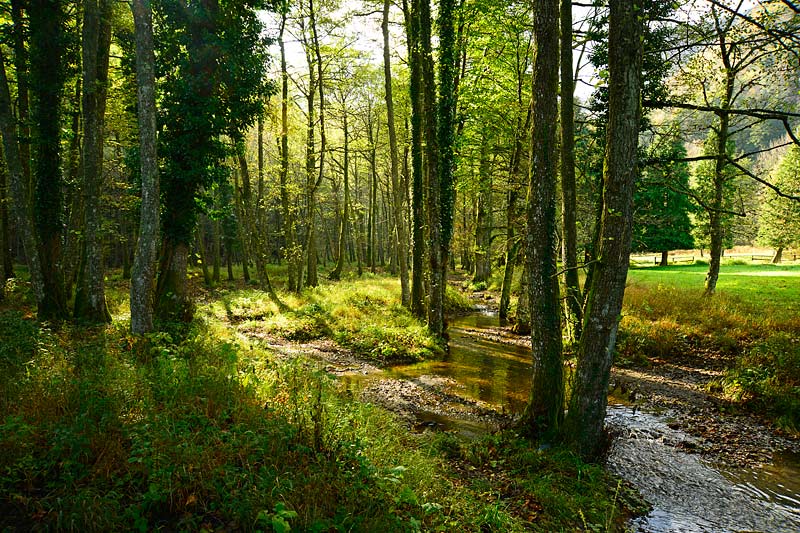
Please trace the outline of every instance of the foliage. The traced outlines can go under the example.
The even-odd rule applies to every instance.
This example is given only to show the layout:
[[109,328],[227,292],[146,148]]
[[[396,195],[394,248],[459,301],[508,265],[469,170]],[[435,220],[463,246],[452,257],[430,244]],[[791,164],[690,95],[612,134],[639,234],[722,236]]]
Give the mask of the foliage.
[[714,354],[722,360],[726,369],[722,384],[726,394],[731,400],[750,405],[760,412],[765,412],[779,425],[797,428],[800,399],[797,340],[800,327],[800,290],[795,283],[800,270],[797,266],[738,265],[732,263],[725,266],[725,275],[720,278],[717,295],[711,300],[702,297],[699,289],[703,283],[706,268],[702,265],[655,267],[631,270],[617,347],[617,364],[646,364],[650,358],[679,357],[694,357],[698,354]]
[[230,135],[237,142],[263,109],[263,98],[272,89],[265,81],[267,41],[262,36],[262,24],[255,11],[262,2],[225,0],[205,6],[191,4],[187,7],[180,3],[165,0],[154,4],[155,39],[161,47],[157,58],[157,79],[160,95],[159,101],[160,155],[164,162],[162,181],[165,232],[173,242],[186,244],[190,242],[198,211],[198,194],[226,177],[225,167],[219,163],[230,153],[221,136]]
[[[590,523],[602,523],[614,513],[613,481],[596,467],[585,467],[571,456],[532,451],[522,440],[487,437],[486,444],[436,443],[452,437],[412,433],[391,415],[377,407],[353,401],[332,379],[303,359],[290,361],[239,337],[235,329],[215,318],[216,303],[205,317],[180,332],[151,334],[142,339],[128,335],[124,321],[95,329],[64,327],[60,332],[51,332],[15,311],[3,312],[0,332],[4,369],[17,369],[18,387],[4,389],[0,422],[0,528],[9,531],[37,529],[168,530],[257,529],[317,531],[501,530],[506,531],[569,529],[580,528],[579,509]],[[493,478],[461,478],[460,467],[452,463],[453,450],[463,447],[464,466],[516,471],[514,484],[491,485]],[[360,299],[395,290],[394,282],[379,281],[369,294],[352,289],[340,301],[361,304],[373,313],[377,306]],[[254,300],[231,308],[261,312]]]
[[[689,216],[693,206],[685,192],[689,184],[689,171],[687,163],[673,163],[662,166],[644,168],[638,183],[634,199],[634,208],[633,251],[666,251],[678,249],[691,249],[694,245],[691,233],[692,226]],[[677,159],[686,158],[686,152],[681,142],[676,140],[660,153],[651,154],[656,158]]]
[[[790,199],[778,196],[773,190],[764,190],[764,198],[759,215],[759,240],[769,246],[777,248],[800,247],[800,201]],[[777,187],[785,194],[800,196],[800,146],[791,146],[773,173],[771,183]]]
[[[296,297],[285,297],[294,310],[280,313],[268,299],[267,295],[259,291],[240,291],[222,295],[221,302],[213,305],[208,311],[219,317],[227,316],[232,322],[241,322],[239,327],[246,331],[258,331],[296,341],[307,341],[329,336],[358,354],[381,363],[413,362],[442,353],[440,345],[421,323],[398,300],[399,283],[397,279],[364,275],[364,279],[345,281],[320,287]],[[451,287],[448,293],[452,308],[464,306],[463,297],[456,296]]]

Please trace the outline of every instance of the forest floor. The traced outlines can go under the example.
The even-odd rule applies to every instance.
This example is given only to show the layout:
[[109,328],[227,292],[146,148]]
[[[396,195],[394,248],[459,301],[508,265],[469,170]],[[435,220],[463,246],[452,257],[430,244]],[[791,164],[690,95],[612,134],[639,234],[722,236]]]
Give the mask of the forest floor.
[[[699,348],[688,352],[678,351],[613,367],[610,388],[613,399],[666,417],[671,428],[681,430],[698,439],[685,444],[684,452],[701,454],[707,458],[731,467],[753,466],[770,463],[775,452],[800,454],[800,433],[777,426],[763,413],[734,401],[726,395],[720,383],[728,369],[735,365],[735,357],[709,348]],[[408,425],[420,430],[436,426],[431,423],[419,423],[420,413],[481,424],[492,430],[510,427],[514,421],[513,416],[485,403],[468,398],[459,393],[459,384],[450,378],[428,375],[407,379],[386,376],[374,360],[365,359],[329,339],[317,339],[304,342],[293,342],[274,335],[264,335],[267,346],[284,357],[291,358],[300,355],[318,360],[323,370],[342,379],[347,387],[359,382],[362,376],[375,376],[365,388],[356,387],[360,399],[378,404],[400,416]],[[529,347],[529,337],[514,334],[510,325],[493,327],[467,328],[469,333],[499,344]],[[493,291],[475,291],[470,296],[477,304],[490,309],[497,309],[498,295]]]
[[[15,281],[0,308],[0,473],[0,530],[19,531],[48,528],[232,530],[277,528],[290,523],[294,529],[525,531],[625,530],[626,518],[647,508],[632,488],[597,466],[584,464],[567,450],[538,446],[514,433],[511,416],[467,395],[455,381],[424,371],[410,378],[394,373],[397,364],[437,364],[443,349],[398,301],[399,283],[394,278],[367,275],[296,294],[280,293],[290,311],[280,311],[262,291],[236,280],[213,288],[193,287],[199,301],[196,320],[137,340],[127,332],[127,281],[108,283],[108,300],[115,322],[103,328],[35,323],[27,284]],[[797,450],[800,357],[797,268],[781,268],[730,267],[714,300],[702,300],[692,284],[702,281],[702,267],[633,270],[619,338],[613,395],[666,416],[673,425],[699,437],[689,451],[738,466],[767,462],[771,451]],[[462,282],[467,294],[448,290],[450,312],[496,305],[496,291],[472,291]],[[527,347],[528,339],[499,326],[469,332],[499,343]],[[425,431],[443,427],[434,417],[459,420],[475,430],[470,440],[452,431]]]

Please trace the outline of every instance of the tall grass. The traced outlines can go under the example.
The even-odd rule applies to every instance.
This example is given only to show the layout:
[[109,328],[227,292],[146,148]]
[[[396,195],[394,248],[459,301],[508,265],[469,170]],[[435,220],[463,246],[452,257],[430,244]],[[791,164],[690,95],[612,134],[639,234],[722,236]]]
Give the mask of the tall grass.
[[[232,328],[229,315],[244,317],[238,327],[260,314],[267,319],[278,316],[256,291],[236,290],[208,303],[194,323],[136,339],[128,334],[124,319],[104,328],[62,327],[55,331],[35,322],[23,311],[3,308],[0,316],[0,531],[81,529],[92,531],[140,530],[365,531],[465,530],[470,531],[576,530],[586,523],[603,525],[613,503],[615,481],[573,459],[549,458],[511,435],[500,441],[491,436],[472,445],[452,441],[448,449],[470,450],[447,453],[435,435],[412,433],[392,415],[376,406],[356,402],[339,391],[332,379],[304,360],[285,362]],[[321,289],[290,302],[297,312],[324,317],[342,331],[357,322],[388,308],[397,321],[405,320],[390,295],[393,284],[377,280],[374,287],[353,287],[340,291]]]
[[709,386],[721,386],[730,400],[750,405],[767,414],[780,426],[797,431],[800,427],[800,319],[797,311],[800,300],[800,268],[796,266],[734,265],[724,267],[718,286],[718,293],[710,298],[702,296],[704,268],[695,266],[680,266],[632,270],[626,293],[618,349],[618,363],[647,363],[649,359],[683,355],[700,356],[704,354],[718,358],[724,372],[724,377]]

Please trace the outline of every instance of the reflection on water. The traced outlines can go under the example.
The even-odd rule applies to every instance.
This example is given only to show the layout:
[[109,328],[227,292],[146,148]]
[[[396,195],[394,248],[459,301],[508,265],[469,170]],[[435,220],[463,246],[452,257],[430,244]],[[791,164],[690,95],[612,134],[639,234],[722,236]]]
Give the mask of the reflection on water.
[[394,367],[385,373],[390,377],[401,379],[412,379],[431,374],[454,379],[464,388],[458,392],[471,399],[478,400],[497,406],[508,412],[519,412],[524,408],[529,392],[531,379],[530,350],[520,346],[504,345],[469,332],[469,330],[496,326],[498,320],[495,316],[477,314],[458,318],[450,326],[448,332],[450,336],[449,351],[442,360],[430,361],[409,365]]
[[[777,457],[774,465],[746,471],[728,471],[710,466],[696,455],[683,452],[681,447],[693,447],[696,443],[693,437],[669,428],[660,417],[619,405],[609,407],[608,424],[617,428],[620,434],[609,459],[609,468],[631,482],[655,506],[651,513],[636,520],[631,526],[642,532],[683,532],[698,533],[735,531],[800,532],[800,458],[792,456]],[[454,319],[450,326],[450,349],[445,359],[398,367],[388,370],[383,376],[401,379],[414,379],[424,375],[436,375],[453,379],[460,385],[459,394],[501,407],[504,411],[521,412],[527,401],[530,385],[530,352],[527,348],[499,343],[481,336],[475,330],[498,326],[498,317],[485,312]],[[452,429],[468,435],[479,433],[484,429],[480,423],[453,420],[431,413],[417,413],[421,426]]]

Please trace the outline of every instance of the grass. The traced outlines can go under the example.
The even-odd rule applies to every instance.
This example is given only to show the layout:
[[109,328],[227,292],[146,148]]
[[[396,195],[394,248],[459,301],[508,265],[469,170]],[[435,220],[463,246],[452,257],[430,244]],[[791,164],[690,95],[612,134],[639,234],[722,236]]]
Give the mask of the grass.
[[[602,528],[621,529],[619,518],[625,505],[615,480],[568,454],[540,452],[511,433],[466,443],[447,435],[412,433],[391,414],[375,406],[354,401],[312,363],[299,359],[288,363],[240,333],[262,320],[287,335],[334,335],[357,347],[384,320],[400,329],[409,319],[396,303],[397,283],[377,276],[296,295],[281,295],[294,309],[284,321],[260,291],[227,285],[205,293],[196,322],[138,339],[128,335],[124,312],[126,285],[112,279],[108,285],[116,320],[107,327],[88,328],[65,325],[55,329],[33,322],[25,283],[15,285],[0,311],[0,531],[25,531],[35,529],[136,530],[355,531],[570,531]],[[415,347],[426,335],[416,330],[410,337],[381,333],[396,351],[434,353],[434,347]]]
[[[365,274],[361,280],[350,279],[334,284],[327,284],[300,294],[281,294],[281,298],[293,310],[281,313],[265,293],[251,289],[219,290],[216,299],[205,308],[210,317],[235,323],[244,332],[258,332],[296,341],[306,341],[330,337],[360,356],[382,364],[418,361],[442,354],[442,347],[422,323],[400,304],[397,297],[400,291],[399,282],[393,278]],[[472,305],[463,295],[449,287],[446,304],[449,313],[468,308]]]
[[773,419],[778,426],[791,430],[800,429],[800,266],[734,264],[723,264],[715,297],[707,298],[702,297],[703,283],[707,267],[702,265],[638,268],[630,271],[618,346],[619,362],[647,363],[650,358],[674,355],[699,355],[720,356],[724,365],[724,377],[710,387],[721,387],[730,400],[749,405]]

